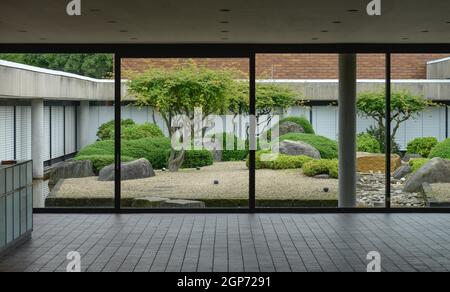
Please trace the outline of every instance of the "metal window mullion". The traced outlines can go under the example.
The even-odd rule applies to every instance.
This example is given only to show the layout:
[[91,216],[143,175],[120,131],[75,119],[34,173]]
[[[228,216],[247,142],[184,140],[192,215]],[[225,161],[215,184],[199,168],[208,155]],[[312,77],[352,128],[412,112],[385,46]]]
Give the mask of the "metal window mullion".
[[391,139],[391,122],[390,124],[391,116],[391,54],[387,52],[386,57],[386,66],[385,64],[386,72],[386,114],[385,119],[386,119],[385,142],[386,166],[386,182],[385,189],[386,195],[385,202],[385,206],[387,209],[391,209],[391,154],[392,150]]

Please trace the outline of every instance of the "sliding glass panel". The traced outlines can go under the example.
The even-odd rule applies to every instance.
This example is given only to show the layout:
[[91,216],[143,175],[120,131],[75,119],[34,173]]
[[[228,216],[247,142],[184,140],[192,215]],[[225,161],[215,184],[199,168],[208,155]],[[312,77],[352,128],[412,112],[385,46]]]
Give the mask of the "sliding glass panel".
[[338,92],[338,54],[262,54],[257,56],[257,75],[256,98],[258,149],[256,156],[256,203],[258,207],[338,207],[338,110],[337,106]]
[[[358,79],[357,86],[357,177],[357,207],[366,208],[384,208],[386,205],[386,173],[385,136],[386,118],[385,120],[386,96],[386,59],[385,54],[357,54],[357,75]],[[398,157],[393,157],[393,161],[398,161]]]
[[125,80],[121,106],[122,120],[122,208],[221,208],[248,207],[249,181],[249,171],[246,164],[248,154],[249,98],[248,75],[249,63],[247,59],[122,59],[122,73]]
[[438,208],[450,206],[450,150],[448,108],[450,97],[450,54],[392,54],[392,115],[391,122],[393,147],[392,152],[402,157],[397,169],[392,175],[392,206],[403,208]]
[[[35,208],[61,208],[112,207],[114,200],[114,181],[100,181],[98,175],[101,170],[114,162],[114,140],[99,138],[98,129],[104,123],[110,121],[114,122],[114,81],[112,80],[113,56],[109,54],[0,54],[1,78],[5,78],[10,86],[3,86],[0,90],[1,101],[0,112],[0,160],[20,161],[33,159],[34,167],[26,170],[26,175],[33,178],[33,202]],[[19,206],[30,209],[31,205],[31,187],[24,185],[16,199],[20,201]]]

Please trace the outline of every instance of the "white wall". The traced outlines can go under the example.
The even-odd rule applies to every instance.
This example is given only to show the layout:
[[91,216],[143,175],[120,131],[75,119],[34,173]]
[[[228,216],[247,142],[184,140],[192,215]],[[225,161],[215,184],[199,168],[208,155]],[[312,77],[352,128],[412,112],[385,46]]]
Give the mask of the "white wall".
[[[407,143],[417,137],[436,137],[440,141],[446,139],[445,106],[429,108],[419,115],[417,119],[409,120],[401,126],[397,134],[396,141],[402,149],[406,149]],[[81,139],[75,137],[76,129],[76,106],[65,106],[65,142],[66,146],[64,150],[64,106],[52,106],[52,153],[51,158],[53,159],[76,152],[79,148],[74,142]],[[16,113],[16,159],[31,159],[31,106],[16,106]],[[338,136],[337,106],[314,106],[311,108],[312,114],[312,125],[317,134],[336,140]],[[14,159],[14,106],[0,106],[0,160]],[[90,105],[90,122],[89,143],[94,143],[97,139],[96,133],[100,125],[114,119],[114,110],[113,106]],[[149,108],[139,108],[127,106],[122,106],[122,119],[130,118],[139,123],[153,123],[153,110]],[[44,141],[47,141],[44,150],[44,160],[50,160],[50,106],[45,106],[44,124],[45,134]],[[301,116],[310,119],[310,109],[305,107],[292,107],[281,117],[294,116]],[[357,124],[358,133],[364,132],[371,125],[375,125],[374,121],[358,117]],[[167,128],[160,115],[156,112],[154,116],[158,126],[168,135]],[[231,125],[225,125],[227,132],[231,129]],[[247,121],[243,120],[242,125],[243,129]]]

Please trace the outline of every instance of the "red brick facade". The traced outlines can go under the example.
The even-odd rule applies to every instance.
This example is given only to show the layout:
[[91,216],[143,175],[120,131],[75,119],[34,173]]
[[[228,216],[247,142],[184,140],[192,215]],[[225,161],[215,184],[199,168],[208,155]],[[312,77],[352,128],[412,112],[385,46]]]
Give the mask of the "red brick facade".
[[[257,79],[338,79],[338,54],[261,54],[257,56]],[[396,79],[426,79],[426,62],[450,56],[450,54],[394,54],[392,57],[392,77]],[[365,79],[381,79],[385,77],[385,58],[383,54],[358,54],[358,78]],[[124,59],[122,62],[123,69],[125,76],[132,72],[143,72],[152,67],[172,68],[177,65],[185,63],[187,59]],[[247,74],[249,64],[247,59],[193,59],[192,61],[210,68],[231,68],[236,69]]]

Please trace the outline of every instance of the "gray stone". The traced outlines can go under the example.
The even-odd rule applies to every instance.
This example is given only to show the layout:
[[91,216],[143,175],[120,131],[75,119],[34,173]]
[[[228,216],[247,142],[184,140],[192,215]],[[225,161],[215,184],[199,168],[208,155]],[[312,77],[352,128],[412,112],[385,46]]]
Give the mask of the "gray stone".
[[330,175],[326,174],[320,174],[315,176],[314,177],[314,178],[319,179],[330,179]]
[[431,196],[433,192],[432,187],[429,183],[426,182],[422,184],[422,193],[427,197],[431,197]]
[[409,192],[422,192],[422,183],[450,183],[450,161],[445,160],[441,158],[434,158],[426,164],[421,168],[413,175],[409,179],[405,184],[404,191]]
[[49,187],[52,188],[57,184],[59,180],[63,179],[72,178],[80,178],[94,176],[93,167],[91,161],[67,161],[65,162],[59,163],[53,166],[50,172],[49,177]]
[[[121,180],[130,180],[146,178],[155,176],[155,173],[150,162],[146,159],[141,159],[126,163],[122,163],[121,168]],[[115,168],[114,164],[107,166],[100,171],[98,181],[114,181],[115,173]]]
[[393,175],[394,179],[399,180],[405,177],[412,172],[412,170],[411,166],[407,165],[403,165],[405,166],[402,166],[395,171]]
[[305,133],[304,128],[296,123],[287,121],[279,125],[279,135],[281,136],[290,133]]
[[405,162],[409,162],[412,159],[422,158],[423,157],[419,154],[405,154],[405,155],[402,160]]
[[164,202],[170,200],[166,198],[152,197],[144,197],[142,198],[136,198],[132,200],[131,207],[134,208],[150,208],[161,207],[161,204]]
[[170,200],[161,203],[161,207],[166,208],[205,208],[205,203],[200,201],[182,200]]
[[315,159],[321,159],[321,157],[320,153],[317,149],[310,145],[306,143],[299,141],[294,141],[287,140],[280,142],[278,146],[276,143],[272,148],[272,152],[277,152],[278,149],[280,154],[283,154],[293,156],[305,155]]

